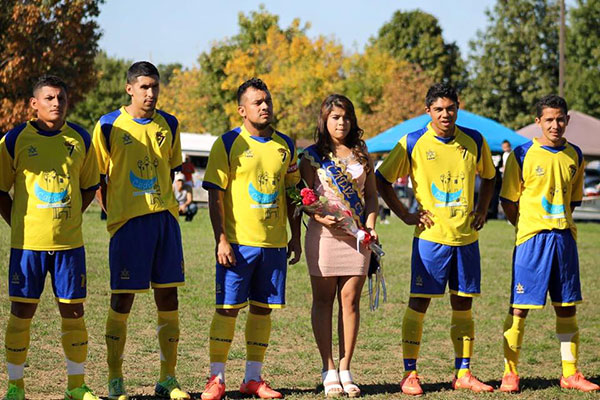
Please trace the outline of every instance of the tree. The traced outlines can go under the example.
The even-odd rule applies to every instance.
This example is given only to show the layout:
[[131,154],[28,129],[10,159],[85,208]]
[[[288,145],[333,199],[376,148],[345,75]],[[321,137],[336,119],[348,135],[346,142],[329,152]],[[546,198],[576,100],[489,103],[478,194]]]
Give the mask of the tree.
[[570,107],[594,116],[600,119],[600,71],[598,67],[600,63],[600,17],[600,0],[577,0],[577,6],[570,9],[569,16],[570,28],[567,39],[567,57],[565,94]]
[[28,1],[2,1],[0,8],[0,73],[0,130],[5,131],[11,128],[17,123],[29,117],[28,99],[31,95],[31,87],[40,75],[50,73],[63,77],[71,88],[69,99],[72,104],[76,104],[95,83],[94,58],[97,52],[97,43],[100,37],[98,26],[94,18],[99,15],[99,5],[103,0],[30,0]]
[[442,36],[442,30],[437,19],[433,16],[420,10],[404,11],[397,10],[393,15],[390,21],[384,24],[379,30],[377,37],[371,39],[371,46],[377,47],[392,54],[397,59],[418,65],[435,81],[441,81],[453,84],[460,90],[466,85],[466,70],[457,45],[453,42],[449,43],[445,42]]
[[169,84],[171,80],[174,75],[175,71],[183,69],[182,63],[169,63],[167,64],[158,64],[157,68],[160,74],[160,83],[162,87],[163,87]]
[[209,102],[209,96],[201,90],[207,86],[203,84],[209,80],[206,73],[198,69],[183,70],[174,70],[169,84],[162,88],[159,99],[159,106],[166,111],[175,114],[179,121],[181,132],[191,132],[200,133],[209,132],[205,124],[205,118],[207,114],[207,106]]
[[515,130],[532,122],[532,110],[535,103],[542,96],[556,91],[558,83],[558,31],[559,11],[558,4],[544,0],[498,0],[493,10],[486,10],[489,25],[485,31],[478,33],[477,40],[470,43],[473,53],[470,58],[471,79],[464,98],[472,111],[497,120]]
[[129,104],[129,97],[125,91],[126,77],[127,70],[131,64],[130,61],[108,57],[105,52],[100,52],[95,59],[95,71],[97,84],[88,93],[85,98],[74,106],[70,111],[69,120],[79,124],[91,131],[100,117],[108,112],[118,108],[123,105]]

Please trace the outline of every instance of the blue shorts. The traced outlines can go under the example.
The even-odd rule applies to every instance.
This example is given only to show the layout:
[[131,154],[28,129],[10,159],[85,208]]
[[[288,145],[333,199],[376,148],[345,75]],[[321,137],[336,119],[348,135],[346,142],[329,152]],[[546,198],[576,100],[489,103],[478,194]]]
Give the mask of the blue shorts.
[[234,244],[231,244],[236,260],[236,265],[231,267],[225,267],[218,263],[216,265],[216,307],[226,309],[240,308],[245,307],[248,303],[265,308],[283,308],[285,304],[285,287],[287,268],[287,256],[285,248],[265,248]]
[[46,274],[50,273],[54,294],[58,302],[67,303],[83,303],[86,297],[86,276],[85,253],[84,246],[74,249],[50,251],[40,251],[16,249],[11,248],[8,275],[9,297],[11,301],[30,303],[38,303],[44,288]]
[[471,297],[480,294],[480,255],[477,241],[468,245],[460,246],[450,246],[421,239],[414,237],[411,264],[411,297],[423,297],[427,298],[443,296],[447,283],[452,294],[465,297]]
[[147,214],[130,219],[111,238],[109,248],[110,281],[112,293],[127,293],[144,292],[150,289],[150,285],[154,288],[176,287],[184,284],[184,264],[180,228],[177,220],[168,210],[163,212]]
[[511,305],[516,308],[529,309],[543,308],[546,302],[547,292],[549,292],[552,304],[558,306],[570,306],[580,303],[582,299],[580,283],[578,254],[576,243],[570,230],[554,230],[550,231],[542,231],[515,248],[513,256],[513,269],[511,291]]

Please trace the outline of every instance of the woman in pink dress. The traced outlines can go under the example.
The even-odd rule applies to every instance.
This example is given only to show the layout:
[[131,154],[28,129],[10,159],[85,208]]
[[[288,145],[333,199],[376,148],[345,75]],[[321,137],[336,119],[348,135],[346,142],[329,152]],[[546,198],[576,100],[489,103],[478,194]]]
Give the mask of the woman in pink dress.
[[[370,250],[361,244],[358,251],[356,239],[339,228],[339,220],[332,216],[313,214],[309,220],[305,241],[305,252],[311,280],[313,298],[311,315],[313,331],[323,363],[322,377],[326,397],[335,397],[346,394],[350,397],[360,397],[360,389],[354,383],[349,369],[357,338],[360,318],[359,307],[361,292],[365,281],[370,259]],[[361,138],[363,132],[358,125],[353,105],[349,99],[341,95],[334,94],[326,98],[322,105],[315,136],[315,144],[306,149],[300,164],[301,175],[308,187],[327,197],[330,203],[340,202],[355,212],[354,218],[377,240],[375,229],[378,205],[374,169],[364,142]],[[340,308],[338,319],[339,351],[339,375],[332,356],[332,317],[333,303],[337,296]]]

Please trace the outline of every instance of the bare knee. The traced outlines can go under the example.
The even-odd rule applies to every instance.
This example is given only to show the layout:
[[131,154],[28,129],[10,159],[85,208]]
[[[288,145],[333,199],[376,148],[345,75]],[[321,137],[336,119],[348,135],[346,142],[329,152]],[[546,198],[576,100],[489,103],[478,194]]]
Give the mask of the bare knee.
[[554,306],[555,310],[556,316],[560,318],[567,318],[572,317],[576,315],[576,306]]
[[11,313],[17,317],[23,319],[29,319],[33,318],[37,308],[37,303],[28,303],[12,301],[11,304]]
[[111,296],[111,306],[112,310],[122,314],[128,314],[130,311],[134,301],[135,295],[132,293],[113,293]]
[[526,318],[528,314],[529,309],[525,309],[515,308],[511,307],[509,310],[509,314],[521,318]]
[[154,294],[155,302],[159,311],[173,311],[178,310],[178,292],[176,286],[171,288],[154,288]]
[[216,313],[223,316],[236,318],[239,312],[239,309],[216,309]]
[[68,318],[72,319],[79,318],[83,317],[84,313],[84,308],[83,303],[70,304],[66,303],[62,303],[58,302],[58,307],[62,318]]
[[267,315],[271,314],[272,310],[272,309],[264,307],[262,307],[254,305],[251,304],[249,310],[250,313],[257,315]]
[[431,301],[431,299],[429,298],[417,297],[411,297],[409,300],[408,307],[415,311],[422,313],[425,313],[427,310]]
[[462,311],[470,310],[472,307],[472,297],[465,297],[452,294],[450,297],[451,306],[453,310]]

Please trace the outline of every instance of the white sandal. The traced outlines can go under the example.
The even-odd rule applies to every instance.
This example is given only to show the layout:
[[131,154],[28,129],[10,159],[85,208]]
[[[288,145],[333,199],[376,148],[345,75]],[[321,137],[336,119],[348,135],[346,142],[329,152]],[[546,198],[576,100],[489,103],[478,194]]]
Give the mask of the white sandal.
[[355,398],[361,396],[361,391],[359,387],[355,384],[354,384],[352,376],[349,370],[342,370],[338,372],[343,389],[344,393],[348,395],[349,398]]
[[325,397],[330,398],[343,396],[344,390],[340,383],[340,379],[338,375],[337,370],[333,369],[332,370],[322,371],[322,380],[324,389]]

